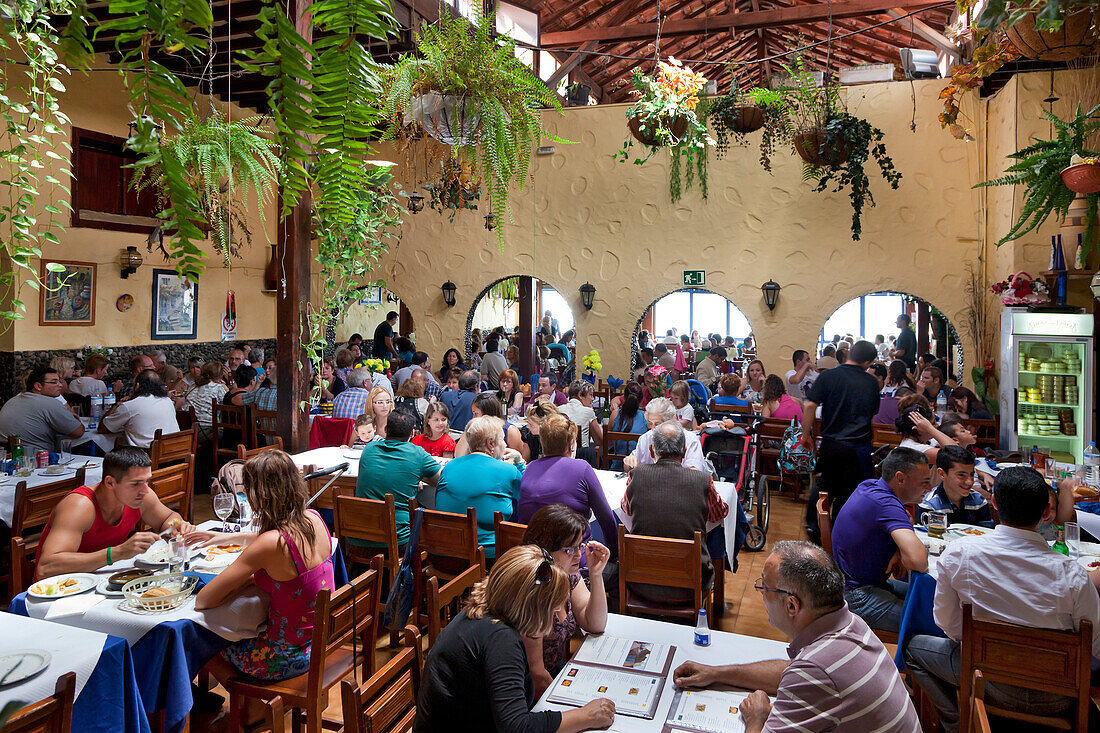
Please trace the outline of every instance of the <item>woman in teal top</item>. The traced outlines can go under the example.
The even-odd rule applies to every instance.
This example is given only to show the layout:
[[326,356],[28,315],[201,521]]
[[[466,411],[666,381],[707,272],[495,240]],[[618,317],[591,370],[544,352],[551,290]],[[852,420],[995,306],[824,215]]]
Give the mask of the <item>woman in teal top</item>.
[[467,425],[463,434],[471,453],[449,461],[438,478],[435,506],[435,510],[465,514],[468,507],[475,507],[478,526],[478,543],[484,548],[486,558],[495,558],[494,512],[500,511],[506,519],[511,519],[517,507],[524,463],[518,452],[502,445],[503,421],[495,417],[484,416],[473,418]]

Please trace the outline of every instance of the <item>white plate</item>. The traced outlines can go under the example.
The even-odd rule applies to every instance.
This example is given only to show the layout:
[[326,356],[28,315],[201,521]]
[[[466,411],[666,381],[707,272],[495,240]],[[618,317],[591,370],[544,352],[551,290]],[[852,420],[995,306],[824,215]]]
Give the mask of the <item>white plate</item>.
[[55,464],[43,469],[38,469],[34,472],[40,476],[51,477],[57,477],[69,475],[76,473],[76,469],[67,466]]
[[244,548],[239,552],[210,554],[208,551],[214,548],[208,547],[203,549],[202,553],[192,562],[192,566],[198,568],[203,568],[222,569],[228,566],[242,554]]
[[122,598],[123,594],[120,589],[116,591],[111,590],[108,588],[109,582],[109,576],[105,576],[100,580],[95,589],[97,593],[109,598]]
[[955,537],[982,536],[994,532],[990,528],[962,523],[956,523],[949,526],[945,534],[949,534]]
[[47,668],[51,660],[51,654],[44,650],[28,649],[0,656],[0,678],[5,686],[15,684],[31,678]]
[[[163,538],[158,540],[143,553],[134,558],[135,563],[139,563],[144,566],[157,568],[160,567],[168,567],[170,564],[168,542]],[[188,554],[190,559],[194,557],[202,551],[191,547]]]
[[[100,580],[99,576],[85,573],[69,573],[55,576],[41,580],[32,584],[27,592],[28,596],[38,599],[49,600],[76,595],[95,588]],[[77,580],[76,585],[68,586],[73,589],[65,592],[55,592],[48,594],[44,592],[48,586],[57,584],[67,579]]]

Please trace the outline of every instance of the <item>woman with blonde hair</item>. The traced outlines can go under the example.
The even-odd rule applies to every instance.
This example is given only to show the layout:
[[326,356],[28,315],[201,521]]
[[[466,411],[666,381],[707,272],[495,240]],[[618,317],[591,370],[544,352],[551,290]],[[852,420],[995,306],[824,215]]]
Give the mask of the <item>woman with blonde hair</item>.
[[523,639],[544,637],[552,632],[555,613],[568,599],[571,586],[567,575],[546,551],[530,544],[511,548],[498,561],[487,578],[475,585],[465,609],[444,629],[429,652],[422,674],[413,729],[418,733],[461,730],[513,733],[532,731],[566,733],[608,728],[614,720],[614,703],[604,698],[594,700],[582,707],[565,711],[530,712],[535,699]]
[[375,386],[370,390],[364,412],[374,417],[375,433],[384,439],[386,435],[386,426],[389,414],[394,410],[394,396],[387,390],[380,386]]
[[222,651],[222,664],[215,666],[214,673],[224,682],[223,676],[243,673],[262,680],[284,680],[303,674],[308,670],[316,597],[321,590],[335,590],[331,540],[326,526],[316,511],[305,509],[309,494],[298,468],[286,452],[275,450],[261,453],[244,464],[242,474],[244,491],[260,529],[255,533],[206,533],[208,544],[245,542],[247,546],[236,560],[207,584],[196,597],[195,608],[201,610],[219,606],[253,583],[270,596],[267,627],[258,637],[237,642]]
[[48,366],[57,371],[59,378],[64,382],[64,392],[70,392],[69,382],[73,377],[76,364],[75,360],[69,357],[60,356],[52,358]]

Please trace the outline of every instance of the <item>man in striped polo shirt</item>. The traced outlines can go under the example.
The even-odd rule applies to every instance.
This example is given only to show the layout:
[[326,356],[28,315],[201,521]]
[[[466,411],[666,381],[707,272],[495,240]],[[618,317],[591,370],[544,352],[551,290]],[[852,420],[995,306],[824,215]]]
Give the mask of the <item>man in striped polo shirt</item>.
[[[682,687],[704,687],[719,684],[755,690],[740,706],[747,733],[789,731],[855,733],[918,733],[921,729],[914,706],[890,656],[863,620],[849,611],[844,599],[844,577],[831,557],[818,546],[805,542],[784,541],[776,543],[755,586],[762,594],[770,623],[793,640],[788,649],[790,660],[768,660],[742,665],[712,667],[688,660],[674,672],[674,683]],[[774,694],[774,705],[767,697]]]

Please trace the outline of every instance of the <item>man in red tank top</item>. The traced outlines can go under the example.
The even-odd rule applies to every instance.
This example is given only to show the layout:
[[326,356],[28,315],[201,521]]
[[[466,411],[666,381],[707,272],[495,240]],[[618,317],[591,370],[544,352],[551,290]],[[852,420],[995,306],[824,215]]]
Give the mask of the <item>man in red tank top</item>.
[[55,508],[42,535],[38,552],[36,578],[43,578],[70,572],[91,572],[117,561],[132,558],[148,549],[159,537],[153,532],[133,532],[140,519],[158,534],[174,526],[184,534],[194,531],[194,527],[182,519],[179,514],[163,505],[148,483],[152,473],[150,456],[141,449],[133,447],[122,447],[108,452],[104,460],[102,481],[93,487],[81,487],[69,493]]

